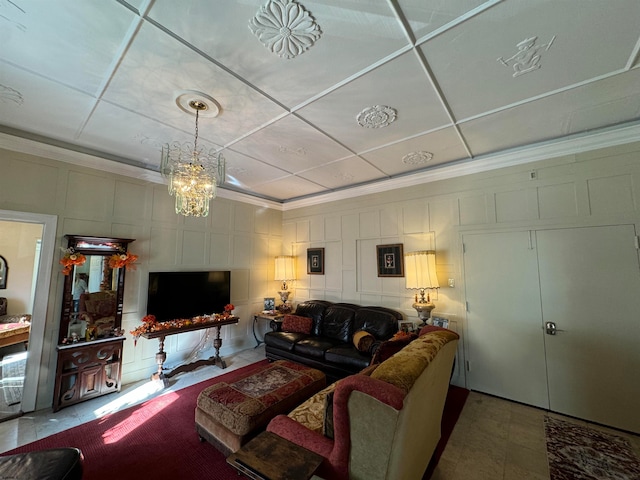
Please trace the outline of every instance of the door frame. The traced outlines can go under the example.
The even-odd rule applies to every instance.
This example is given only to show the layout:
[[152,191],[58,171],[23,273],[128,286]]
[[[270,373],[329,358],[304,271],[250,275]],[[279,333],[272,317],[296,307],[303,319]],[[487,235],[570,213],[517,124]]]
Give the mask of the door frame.
[[22,412],[30,412],[36,409],[37,396],[43,350],[44,346],[45,330],[56,241],[57,223],[58,217],[53,215],[4,210],[0,210],[0,220],[9,221],[40,224],[43,226],[41,252],[36,281],[32,317],[36,320],[32,322],[28,346],[28,352],[21,408]]

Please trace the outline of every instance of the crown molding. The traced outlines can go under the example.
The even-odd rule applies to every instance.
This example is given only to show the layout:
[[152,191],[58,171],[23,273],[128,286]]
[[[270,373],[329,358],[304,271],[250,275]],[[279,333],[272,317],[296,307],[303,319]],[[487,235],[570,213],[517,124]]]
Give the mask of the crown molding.
[[[604,129],[564,137],[549,141],[430,168],[419,172],[342,190],[292,201],[280,202],[261,198],[221,187],[217,193],[218,197],[282,211],[287,211],[397,189],[513,166],[620,145],[636,142],[640,140],[640,120]],[[108,172],[154,183],[163,184],[167,183],[161,174],[144,168],[65,148],[5,133],[0,132],[0,148],[5,149]]]
[[471,159],[434,167],[420,172],[347,189],[284,203],[284,211],[313,206],[324,203],[343,200],[376,193],[439,181],[476,173],[480,173],[502,168],[520,165],[583,152],[636,142],[640,141],[640,121],[630,123],[586,133],[567,136],[556,140],[534,144],[519,148],[477,157]]
[[[168,184],[160,173],[136,166],[123,163],[98,156],[76,151],[26,138],[0,132],[0,148],[80,166],[94,169],[158,184]],[[272,209],[282,210],[282,204],[277,202],[218,187],[216,197],[228,199]]]

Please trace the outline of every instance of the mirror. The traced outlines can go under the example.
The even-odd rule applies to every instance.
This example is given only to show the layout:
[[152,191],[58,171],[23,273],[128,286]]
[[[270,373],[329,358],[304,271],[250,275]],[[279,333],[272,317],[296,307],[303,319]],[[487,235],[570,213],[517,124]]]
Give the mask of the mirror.
[[114,336],[121,327],[123,300],[125,268],[112,268],[109,264],[110,256],[127,252],[128,244],[134,240],[128,239],[66,235],[68,242],[68,250],[84,257],[84,261],[74,264],[65,278],[61,320],[58,343],[74,343],[91,341]]

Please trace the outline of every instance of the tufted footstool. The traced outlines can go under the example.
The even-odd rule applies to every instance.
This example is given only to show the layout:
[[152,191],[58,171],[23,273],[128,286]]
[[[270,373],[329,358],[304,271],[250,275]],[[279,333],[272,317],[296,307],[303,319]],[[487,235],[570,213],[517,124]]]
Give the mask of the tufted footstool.
[[253,373],[232,383],[221,382],[206,388],[199,394],[195,411],[195,423],[197,432],[203,440],[207,440],[225,455],[235,452],[245,443],[259,432],[275,415],[287,413],[308,398],[326,386],[326,379],[323,372],[300,364],[282,360],[278,360]]

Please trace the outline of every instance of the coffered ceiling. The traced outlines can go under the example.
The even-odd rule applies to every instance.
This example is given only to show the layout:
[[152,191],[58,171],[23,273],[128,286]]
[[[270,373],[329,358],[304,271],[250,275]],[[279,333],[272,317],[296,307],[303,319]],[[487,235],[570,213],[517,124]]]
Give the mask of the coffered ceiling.
[[640,1],[631,0],[209,0],[0,0],[0,133],[0,148],[8,137],[25,138],[105,159],[103,165],[126,164],[134,176],[157,178],[162,143],[193,141],[195,118],[177,105],[199,96],[214,99],[221,109],[217,117],[204,115],[199,119],[199,142],[222,152],[227,165],[224,189],[282,203],[377,185],[454,165],[469,166],[505,152],[524,151],[541,142],[636,124],[640,118]]

